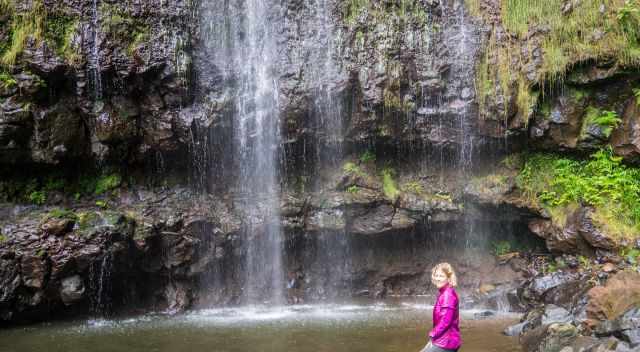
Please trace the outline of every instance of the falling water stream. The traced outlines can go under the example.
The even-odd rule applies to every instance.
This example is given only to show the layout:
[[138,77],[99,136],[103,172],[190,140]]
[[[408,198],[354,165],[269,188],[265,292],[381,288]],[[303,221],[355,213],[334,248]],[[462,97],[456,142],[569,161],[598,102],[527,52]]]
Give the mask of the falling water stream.
[[281,141],[277,78],[278,47],[277,40],[280,17],[279,5],[274,1],[249,0],[241,1],[207,2],[203,20],[211,31],[206,43],[213,51],[212,63],[223,69],[224,80],[234,96],[233,119],[233,146],[229,146],[237,176],[235,184],[236,191],[235,204],[245,213],[244,238],[246,254],[245,270],[244,301],[250,304],[266,302],[279,304],[284,302],[283,236],[280,221],[280,157]]
[[92,36],[89,60],[89,64],[91,83],[93,87],[93,98],[95,102],[99,102],[102,98],[102,82],[99,49],[100,42],[99,41],[99,17],[98,0],[92,0],[91,17],[91,32]]

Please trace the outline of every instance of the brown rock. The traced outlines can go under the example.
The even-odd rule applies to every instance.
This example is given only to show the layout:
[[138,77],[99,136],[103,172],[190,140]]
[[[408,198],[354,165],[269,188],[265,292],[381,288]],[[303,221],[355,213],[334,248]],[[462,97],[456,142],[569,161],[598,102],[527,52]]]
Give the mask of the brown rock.
[[41,257],[37,256],[26,256],[21,259],[21,269],[23,280],[23,284],[28,287],[35,288],[43,288],[44,286],[46,274],[46,267],[45,263]]
[[611,140],[615,153],[629,159],[637,159],[640,155],[640,108],[633,97],[627,104],[622,117],[622,125],[613,131]]
[[617,270],[617,267],[612,263],[605,263],[602,268],[603,271],[608,273],[613,272]]
[[72,231],[74,225],[74,221],[69,219],[49,218],[41,227],[41,231],[46,235],[62,236]]
[[575,228],[571,225],[567,226],[563,229],[556,227],[551,220],[541,219],[534,219],[529,224],[529,229],[534,233],[545,240],[547,246],[552,252],[575,253],[578,251],[578,245],[579,237]]
[[588,291],[588,295],[589,299],[587,307],[587,313],[589,318],[601,320],[611,320],[616,318],[632,307],[640,305],[640,273],[629,271],[623,271],[616,274],[608,280],[604,286],[596,286]]
[[479,291],[481,294],[485,294],[495,290],[495,286],[490,284],[483,284],[479,287]]
[[583,239],[587,241],[591,246],[608,250],[612,250],[618,246],[615,240],[611,236],[599,229],[593,219],[593,214],[594,210],[591,208],[585,208],[580,217],[579,232]]

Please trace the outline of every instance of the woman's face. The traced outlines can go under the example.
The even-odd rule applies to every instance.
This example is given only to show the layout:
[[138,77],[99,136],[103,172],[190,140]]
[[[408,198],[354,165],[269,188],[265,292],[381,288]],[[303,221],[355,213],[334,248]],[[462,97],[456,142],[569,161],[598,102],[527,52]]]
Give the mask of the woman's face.
[[437,270],[432,276],[432,281],[434,285],[438,288],[440,288],[446,285],[448,281],[447,277],[443,271],[441,270]]

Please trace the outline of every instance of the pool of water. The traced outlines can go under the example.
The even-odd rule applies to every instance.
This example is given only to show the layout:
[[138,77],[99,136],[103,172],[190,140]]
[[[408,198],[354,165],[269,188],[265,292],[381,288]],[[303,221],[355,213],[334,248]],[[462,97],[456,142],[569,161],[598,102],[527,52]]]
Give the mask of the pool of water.
[[[376,351],[395,352],[419,351],[427,341],[426,336],[431,324],[431,306],[416,300],[408,301],[394,301],[277,307],[258,306],[196,310],[182,315],[151,314],[107,320],[99,319],[81,321],[61,322],[0,330],[0,351],[36,351],[61,352],[88,351],[92,352],[111,351],[159,352],[206,351],[234,352],[247,351],[283,352],[353,351],[372,352]],[[463,352],[521,351],[515,339],[500,334],[503,329],[518,319],[512,315],[502,315],[489,319],[475,319],[475,311],[462,311],[461,330],[464,342]]]

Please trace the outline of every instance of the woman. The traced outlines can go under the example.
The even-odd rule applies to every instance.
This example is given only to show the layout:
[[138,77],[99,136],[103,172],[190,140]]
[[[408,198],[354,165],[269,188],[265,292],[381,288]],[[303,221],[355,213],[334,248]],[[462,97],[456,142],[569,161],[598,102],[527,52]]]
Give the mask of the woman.
[[433,329],[429,332],[430,341],[421,352],[430,352],[457,351],[461,345],[461,341],[459,327],[459,302],[457,294],[454,287],[458,285],[456,275],[452,267],[449,263],[440,263],[435,266],[432,271],[432,283],[437,287],[439,291],[433,311]]

